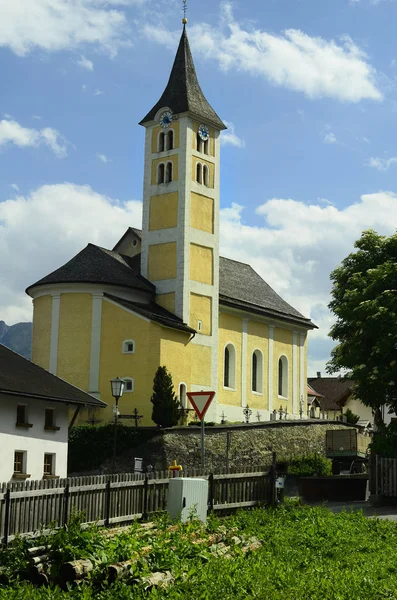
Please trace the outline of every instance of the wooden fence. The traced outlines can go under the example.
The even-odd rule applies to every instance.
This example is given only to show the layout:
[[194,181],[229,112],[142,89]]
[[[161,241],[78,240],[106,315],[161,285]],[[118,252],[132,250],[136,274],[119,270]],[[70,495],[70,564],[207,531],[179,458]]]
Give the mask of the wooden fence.
[[[85,523],[95,522],[107,526],[130,521],[141,517],[146,518],[150,514],[166,510],[170,476],[168,472],[147,475],[127,474],[104,476],[96,476],[21,483],[7,483],[0,485],[0,541],[6,544],[18,534],[30,534],[67,524],[72,513],[83,513]],[[274,469],[262,468],[254,471],[241,473],[205,473],[199,471],[183,472],[183,476],[195,476],[204,477],[209,480],[209,490],[208,505],[211,510],[225,510],[271,503],[274,499]]]
[[376,456],[371,463],[371,468],[374,472],[371,473],[371,493],[377,495],[397,498],[397,459],[393,459]]

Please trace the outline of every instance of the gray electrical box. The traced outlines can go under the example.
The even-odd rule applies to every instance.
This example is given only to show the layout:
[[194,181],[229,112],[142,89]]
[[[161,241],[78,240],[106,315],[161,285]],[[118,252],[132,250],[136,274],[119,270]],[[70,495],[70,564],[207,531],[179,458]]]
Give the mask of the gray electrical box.
[[208,488],[208,480],[197,478],[189,478],[177,477],[179,478],[170,479],[169,483],[168,502],[168,513],[172,519],[179,519],[183,522],[187,521],[191,515],[205,523],[207,518]]

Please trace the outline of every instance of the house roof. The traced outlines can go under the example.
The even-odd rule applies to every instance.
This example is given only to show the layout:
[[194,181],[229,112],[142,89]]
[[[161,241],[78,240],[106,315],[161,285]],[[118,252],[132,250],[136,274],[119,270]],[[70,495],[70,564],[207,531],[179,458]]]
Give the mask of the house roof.
[[124,256],[118,253],[92,244],[89,244],[69,261],[61,267],[28,287],[26,291],[28,294],[32,288],[48,284],[73,283],[96,283],[121,286],[136,289],[153,293],[155,292],[155,286],[140,275],[140,259],[136,256],[132,257]]
[[53,401],[77,405],[85,405],[97,407],[106,407],[105,403],[58,377],[52,374],[6,347],[0,344],[0,394],[11,395],[22,397]]
[[321,408],[325,410],[340,410],[344,402],[351,393],[354,385],[353,380],[341,377],[318,377],[314,378],[308,378],[308,384],[325,397],[321,401]]
[[153,121],[158,111],[162,108],[169,107],[174,114],[179,114],[189,112],[200,118],[211,123],[219,129],[226,129],[225,125],[207,101],[203,93],[199,84],[185,27],[184,27],[175,59],[167,86],[163,94],[158,102],[139,124],[143,124]]
[[141,240],[142,236],[142,230],[131,227],[128,227],[128,228],[122,236],[114,246],[112,251],[115,252],[117,248],[131,232],[133,234]]
[[324,396],[316,391],[317,390],[314,390],[312,386],[308,384],[307,385],[307,394],[311,396],[313,396],[319,398],[323,398]]
[[187,325],[175,315],[154,302],[147,304],[142,304],[126,300],[110,294],[103,295],[121,306],[122,306],[147,318],[164,326],[194,334],[197,332]]

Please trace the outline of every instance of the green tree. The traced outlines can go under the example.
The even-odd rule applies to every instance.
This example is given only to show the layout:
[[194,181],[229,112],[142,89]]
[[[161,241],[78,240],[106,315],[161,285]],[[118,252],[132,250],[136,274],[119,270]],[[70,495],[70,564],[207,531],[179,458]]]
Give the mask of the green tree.
[[360,419],[359,415],[354,414],[350,408],[349,408],[345,411],[344,416],[346,419],[346,423],[353,425],[357,424]]
[[159,427],[171,427],[177,425],[179,420],[179,412],[180,406],[175,394],[171,375],[170,374],[165,366],[157,368],[153,384],[153,394],[151,398],[151,401],[153,405],[152,415],[152,419]]
[[378,235],[373,229],[362,233],[361,237],[355,244],[356,251],[347,256],[331,275],[333,285],[329,307],[338,319],[330,332],[330,336],[339,343],[334,349],[327,367],[328,372],[333,373],[343,369],[348,371],[355,384],[355,395],[366,405],[373,409],[377,423],[382,423],[380,407],[385,404],[395,412],[397,408],[397,233],[388,237]]

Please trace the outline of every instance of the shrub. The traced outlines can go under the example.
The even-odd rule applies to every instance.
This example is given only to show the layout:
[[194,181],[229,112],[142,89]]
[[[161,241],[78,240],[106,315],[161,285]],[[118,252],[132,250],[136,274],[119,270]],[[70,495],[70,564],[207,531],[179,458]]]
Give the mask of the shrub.
[[392,422],[379,433],[375,433],[372,441],[370,447],[371,451],[376,454],[383,457],[390,458],[397,458],[397,422]]
[[360,417],[352,412],[350,408],[349,408],[345,411],[344,416],[346,418],[346,422],[352,425],[356,425],[360,419]]
[[178,424],[180,416],[180,405],[175,395],[172,379],[170,374],[165,366],[160,366],[156,372],[153,384],[153,394],[151,398],[151,401],[153,405],[152,415],[152,419],[159,427],[172,427]]
[[297,457],[291,461],[288,467],[288,474],[298,476],[311,476],[315,475],[322,476],[327,476],[332,474],[332,462],[331,460],[317,454],[311,454]]

